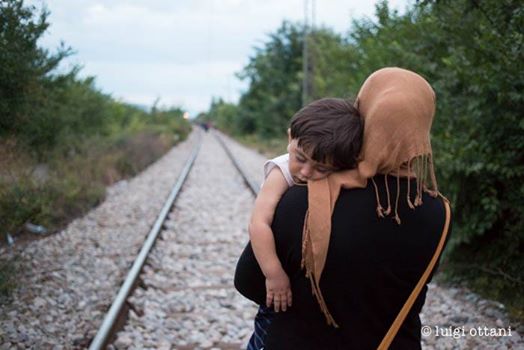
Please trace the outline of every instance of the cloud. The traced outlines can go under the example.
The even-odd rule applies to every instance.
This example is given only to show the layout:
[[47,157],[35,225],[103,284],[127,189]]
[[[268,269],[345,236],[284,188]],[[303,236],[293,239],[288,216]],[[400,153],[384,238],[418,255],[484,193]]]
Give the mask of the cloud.
[[[98,85],[102,90],[135,103],[151,103],[159,96],[167,103],[181,104],[192,110],[207,109],[212,96],[220,96],[235,102],[244,86],[233,74],[240,71],[254,52],[253,48],[266,41],[268,34],[275,31],[285,19],[294,22],[301,21],[304,16],[304,0],[175,0],[138,0],[134,1],[114,0],[99,1],[87,0],[54,0],[47,2],[51,14],[49,18],[51,25],[41,44],[52,49],[62,40],[78,53],[67,62],[84,66],[82,75],[96,75]],[[373,14],[374,1],[346,0],[316,0],[316,24],[333,28],[338,32],[346,32],[350,27],[350,18]],[[406,0],[389,0],[392,8],[404,4]],[[42,6],[45,2],[41,0],[30,0],[25,2]]]
[[231,78],[241,67],[238,62],[230,61],[207,63],[198,62],[185,64],[173,63],[144,63],[128,62],[124,63],[99,61],[91,63],[82,73],[89,76],[93,71],[97,73],[97,85],[108,87],[112,91],[114,97],[140,104],[151,105],[158,96],[163,104],[172,104],[184,107],[193,112],[208,109],[212,96],[222,96],[228,101],[237,101],[242,84],[236,80]]

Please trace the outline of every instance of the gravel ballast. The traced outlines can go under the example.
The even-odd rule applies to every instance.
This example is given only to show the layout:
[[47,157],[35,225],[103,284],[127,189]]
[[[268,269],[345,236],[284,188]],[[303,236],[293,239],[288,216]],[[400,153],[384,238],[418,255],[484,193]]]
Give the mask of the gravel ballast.
[[[247,225],[254,199],[212,134],[202,132],[203,140],[201,151],[169,217],[166,227],[147,262],[141,277],[144,288],[137,288],[129,300],[132,306],[127,323],[117,336],[112,348],[207,349],[242,349],[251,333],[256,306],[234,291],[232,280],[236,261],[248,239]],[[18,285],[8,303],[0,305],[0,349],[68,349],[85,348],[95,334],[156,217],[197,141],[200,131],[195,131],[188,138],[136,177],[110,187],[104,202],[85,216],[74,221],[62,232],[11,250],[3,248],[0,252],[3,258],[16,260],[21,269],[17,277]],[[422,344],[424,349],[524,349],[524,343],[519,333],[519,325],[511,324],[502,304],[482,299],[465,288],[450,288],[431,283],[421,317],[423,328]],[[256,183],[262,183],[263,156],[225,136],[224,140]],[[482,335],[486,330],[506,330],[506,335]],[[507,334],[511,326],[511,337]]]

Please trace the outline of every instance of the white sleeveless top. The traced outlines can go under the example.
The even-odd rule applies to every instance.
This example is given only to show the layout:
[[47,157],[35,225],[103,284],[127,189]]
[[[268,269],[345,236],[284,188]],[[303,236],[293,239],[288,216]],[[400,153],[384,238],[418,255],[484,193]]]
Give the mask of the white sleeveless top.
[[289,187],[293,186],[294,182],[291,174],[289,170],[289,153],[287,153],[272,159],[268,160],[264,163],[264,180],[266,180],[269,174],[274,167],[278,167],[282,173]]

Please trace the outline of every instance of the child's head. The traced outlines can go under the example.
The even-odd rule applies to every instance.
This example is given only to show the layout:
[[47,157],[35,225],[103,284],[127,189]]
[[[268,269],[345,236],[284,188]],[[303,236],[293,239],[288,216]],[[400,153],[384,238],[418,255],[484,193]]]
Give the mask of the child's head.
[[293,117],[288,131],[289,137],[288,150],[290,154],[289,169],[296,182],[304,182],[308,180],[317,180],[327,176],[334,171],[350,169],[355,168],[362,143],[363,122],[357,109],[348,100],[336,98],[325,98],[310,103],[297,112]]

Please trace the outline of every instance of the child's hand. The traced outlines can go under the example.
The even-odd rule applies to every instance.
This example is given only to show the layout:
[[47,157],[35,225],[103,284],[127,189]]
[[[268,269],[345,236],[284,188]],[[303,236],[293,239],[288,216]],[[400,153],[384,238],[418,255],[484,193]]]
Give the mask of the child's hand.
[[266,304],[269,308],[273,303],[275,312],[286,311],[288,306],[292,306],[292,294],[289,279],[287,275],[282,268],[278,271],[270,276],[266,277]]

